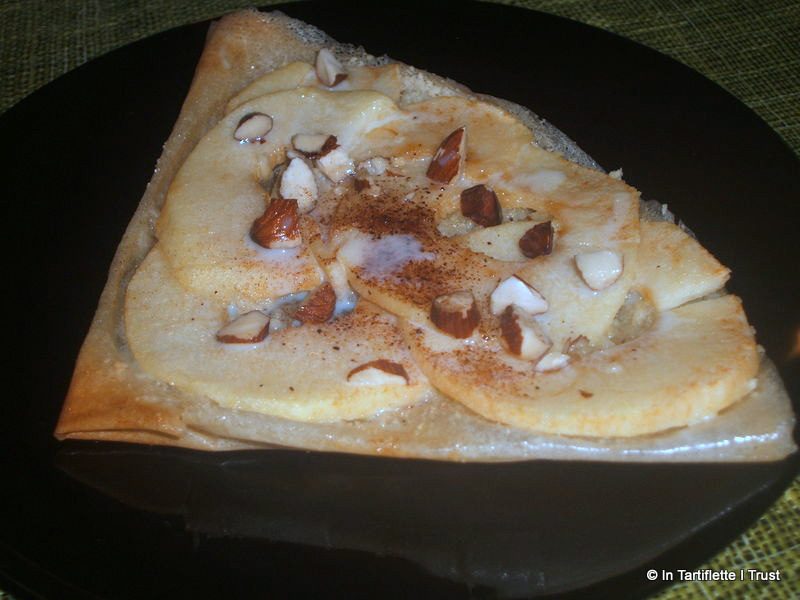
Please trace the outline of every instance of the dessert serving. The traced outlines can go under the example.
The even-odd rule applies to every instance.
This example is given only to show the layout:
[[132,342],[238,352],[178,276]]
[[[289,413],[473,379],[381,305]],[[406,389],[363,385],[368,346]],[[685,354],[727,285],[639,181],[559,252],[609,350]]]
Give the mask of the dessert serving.
[[116,440],[214,450],[281,447],[454,460],[496,461],[541,458],[652,461],[759,461],[779,459],[794,451],[792,407],[775,370],[758,346],[739,299],[723,289],[730,273],[663,206],[643,200],[618,171],[606,174],[567,137],[523,107],[475,93],[451,81],[334,41],[313,27],[277,13],[246,11],[225,17],[213,26],[187,99],[146,192],[119,247],[95,318],[82,350],[55,435],[60,438]]

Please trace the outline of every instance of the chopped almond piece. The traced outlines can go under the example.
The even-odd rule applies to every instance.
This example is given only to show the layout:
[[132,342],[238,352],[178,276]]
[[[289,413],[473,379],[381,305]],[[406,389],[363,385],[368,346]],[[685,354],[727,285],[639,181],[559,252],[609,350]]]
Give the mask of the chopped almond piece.
[[315,67],[316,73],[318,78],[323,85],[330,87],[334,87],[346,79],[348,75],[342,64],[336,58],[331,51],[326,48],[323,48],[318,51]]
[[318,188],[312,171],[303,158],[292,158],[281,176],[280,189],[280,194],[282,198],[293,199],[297,200],[298,210],[302,215],[314,209],[318,195]]
[[517,276],[512,276],[498,284],[492,293],[490,299],[492,313],[499,316],[508,306],[513,305],[532,315],[547,312],[548,304],[544,297],[534,288]]
[[265,248],[274,249],[284,249],[298,247],[302,242],[298,216],[297,201],[293,199],[273,198],[263,215],[254,221],[250,231],[250,235],[254,242]]
[[473,295],[467,291],[460,291],[435,298],[431,306],[430,318],[439,329],[455,338],[468,338],[480,321],[480,315]]
[[304,323],[323,323],[329,320],[333,315],[335,308],[336,300],[336,296],[332,286],[329,282],[325,282],[314,290],[299,306],[293,315],[295,319]]
[[292,139],[292,146],[299,152],[308,158],[313,160],[321,157],[338,147],[338,142],[336,136],[324,134],[296,134]]
[[493,190],[482,184],[463,190],[460,196],[460,206],[462,215],[469,218],[474,222],[484,227],[490,227],[500,224],[502,220],[500,205],[496,195]]
[[243,314],[232,321],[219,330],[216,335],[216,339],[220,342],[229,344],[258,343],[265,339],[269,331],[270,317],[261,312],[256,310]]
[[378,359],[358,366],[351,370],[346,377],[348,381],[355,383],[378,385],[409,383],[409,377],[403,365],[386,359]]
[[592,252],[582,253],[575,256],[575,263],[578,270],[585,283],[593,290],[600,291],[609,287],[618,280],[623,271],[623,260],[621,255],[616,252],[608,250],[601,250]]
[[426,175],[432,180],[442,183],[448,183],[456,177],[462,168],[466,152],[466,135],[465,128],[462,127],[450,133],[441,144],[434,155],[428,168]]
[[508,306],[502,314],[500,322],[503,343],[510,353],[528,360],[538,360],[551,348],[551,343],[543,333],[534,318],[514,306]]
[[267,134],[272,130],[273,124],[273,120],[271,116],[261,113],[249,113],[240,120],[234,133],[234,138],[238,141],[244,143],[265,143]]
[[551,254],[553,247],[553,229],[551,221],[537,224],[527,231],[519,240],[519,247],[522,254],[528,258],[536,258],[540,256]]

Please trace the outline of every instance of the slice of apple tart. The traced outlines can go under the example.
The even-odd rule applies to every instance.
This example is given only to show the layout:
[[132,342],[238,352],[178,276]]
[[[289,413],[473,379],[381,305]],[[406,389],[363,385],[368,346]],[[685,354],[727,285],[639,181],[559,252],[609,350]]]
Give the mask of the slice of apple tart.
[[211,449],[275,446],[454,460],[512,460],[539,458],[664,461],[776,460],[792,452],[793,411],[774,369],[761,354],[738,299],[724,291],[729,272],[682,228],[647,206],[618,173],[606,175],[567,138],[523,108],[475,94],[453,82],[334,42],[312,27],[278,14],[246,11],[223,18],[212,31],[184,107],[152,181],[120,245],[98,311],[81,354],[56,433],[59,438],[107,439]]

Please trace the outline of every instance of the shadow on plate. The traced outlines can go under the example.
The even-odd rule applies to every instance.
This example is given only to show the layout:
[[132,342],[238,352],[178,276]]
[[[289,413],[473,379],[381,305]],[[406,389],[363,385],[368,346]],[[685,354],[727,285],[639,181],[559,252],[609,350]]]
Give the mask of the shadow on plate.
[[721,547],[773,499],[790,470],[787,462],[755,465],[628,465],[593,463],[533,462],[494,464],[457,464],[281,450],[208,454],[181,450],[112,444],[70,443],[59,448],[55,464],[70,476],[137,510],[179,517],[191,534],[284,542],[329,550],[354,550],[411,561],[430,574],[499,596],[528,596],[581,590],[585,593],[604,591],[651,592],[655,587],[644,578],[645,568],[689,569]]

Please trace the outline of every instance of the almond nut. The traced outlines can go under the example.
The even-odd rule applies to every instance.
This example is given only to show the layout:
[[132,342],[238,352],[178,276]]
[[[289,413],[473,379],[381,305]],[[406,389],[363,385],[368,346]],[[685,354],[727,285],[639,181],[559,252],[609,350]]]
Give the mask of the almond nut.
[[298,247],[302,241],[298,214],[297,201],[293,199],[273,198],[263,215],[257,218],[253,223],[250,230],[251,239],[260,246],[271,249],[284,249]]
[[608,250],[601,250],[592,252],[582,253],[575,256],[575,263],[578,270],[585,283],[593,290],[600,291],[607,288],[617,281],[623,272],[623,260],[621,255],[616,252]]
[[317,159],[338,147],[336,136],[324,134],[296,134],[292,139],[292,144],[295,150],[301,153],[309,159]]
[[508,306],[512,305],[516,306],[525,312],[532,315],[544,313],[549,309],[546,299],[538,291],[516,275],[514,275],[503,281],[495,288],[490,297],[491,312],[496,315],[500,315]]
[[259,343],[265,339],[269,331],[270,317],[259,311],[255,310],[244,314],[238,317],[220,329],[216,334],[216,338],[219,342],[231,344],[234,343]]
[[267,134],[271,131],[273,125],[273,120],[271,116],[261,113],[256,112],[247,114],[241,118],[234,133],[234,138],[241,143],[265,143]]
[[527,360],[538,360],[551,348],[551,343],[541,330],[537,322],[529,315],[512,305],[507,307],[503,313],[500,320],[502,340],[510,353]]
[[430,317],[432,322],[441,330],[451,336],[460,339],[469,337],[480,322],[480,315],[474,298],[471,292],[465,291],[459,291],[454,293],[442,295],[434,299],[431,306]]
[[548,352],[536,363],[535,370],[538,372],[546,372],[560,370],[569,364],[570,360],[570,356],[557,352]]
[[296,199],[299,213],[304,214],[310,211],[314,208],[318,195],[318,190],[313,172],[306,162],[300,158],[292,158],[281,176],[280,191],[280,197],[288,199]]
[[457,176],[461,169],[465,158],[466,136],[465,128],[462,127],[450,133],[440,145],[435,153],[427,170],[427,177],[435,181],[442,183],[448,183]]
[[347,376],[347,381],[361,384],[370,385],[409,384],[409,377],[403,365],[386,359],[378,359],[358,366],[351,370]]
[[470,218],[474,222],[484,227],[489,227],[500,224],[502,219],[500,205],[496,195],[493,190],[482,184],[478,184],[461,192],[460,201],[461,213],[466,217]]
[[366,179],[354,178],[353,181],[354,188],[356,192],[360,192],[370,187],[370,181]]
[[375,156],[358,164],[358,169],[366,171],[368,175],[377,176],[386,173],[390,163],[385,157]]
[[316,165],[325,176],[334,183],[338,183],[348,175],[354,171],[354,164],[352,160],[344,149],[340,147],[339,146],[319,157],[316,161]]
[[592,353],[593,347],[591,343],[587,337],[581,334],[576,337],[567,339],[563,344],[562,353],[576,359],[585,357]]
[[302,302],[294,313],[293,318],[304,323],[323,323],[329,320],[333,315],[336,303],[336,296],[333,288],[330,283],[326,282],[319,286]]
[[343,81],[348,76],[346,71],[342,65],[335,57],[331,51],[326,48],[321,48],[318,53],[316,60],[315,69],[318,78],[323,85],[330,87],[334,87]]
[[553,229],[551,221],[538,223],[526,232],[520,239],[518,243],[520,250],[525,257],[529,258],[536,258],[540,256],[551,254],[553,247]]

